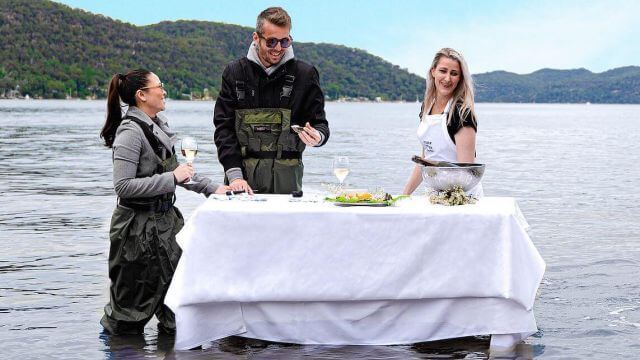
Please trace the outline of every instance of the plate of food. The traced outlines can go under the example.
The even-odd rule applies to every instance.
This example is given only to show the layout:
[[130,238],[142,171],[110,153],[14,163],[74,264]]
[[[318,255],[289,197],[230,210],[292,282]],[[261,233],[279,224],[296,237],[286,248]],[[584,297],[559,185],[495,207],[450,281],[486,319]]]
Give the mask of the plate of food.
[[343,207],[356,206],[384,207],[393,205],[398,200],[407,196],[400,196],[394,197],[387,193],[378,193],[374,194],[366,191],[361,192],[345,191],[333,197],[327,197],[326,200],[334,203],[334,205]]
[[334,205],[344,207],[362,206],[373,207],[383,207],[390,206],[391,204],[387,202],[344,202],[336,201],[335,200]]

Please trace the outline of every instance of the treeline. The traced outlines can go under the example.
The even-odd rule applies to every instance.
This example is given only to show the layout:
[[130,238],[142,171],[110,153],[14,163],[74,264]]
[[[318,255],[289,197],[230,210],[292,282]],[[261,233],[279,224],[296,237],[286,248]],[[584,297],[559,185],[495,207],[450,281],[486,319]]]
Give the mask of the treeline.
[[[0,97],[25,96],[48,98],[104,98],[111,74],[142,66],[158,73],[166,84],[170,98],[216,98],[223,69],[231,61],[245,55],[251,40],[252,29],[235,25],[202,21],[186,21],[166,22],[140,27],[45,0],[0,0]],[[569,70],[544,69],[525,75],[499,71],[475,75],[477,102],[574,103],[640,103],[640,67],[630,66],[595,74],[585,69]],[[364,51],[337,45],[294,42],[295,56],[315,65],[319,70],[325,95],[332,99],[348,97],[355,98],[416,101],[424,95],[424,79]]]
[[[88,97],[105,97],[110,75],[132,68],[143,67],[157,72],[167,84],[168,95],[172,98],[197,97],[209,96],[215,98],[220,85],[222,71],[227,63],[246,54],[251,39],[252,29],[235,25],[200,21],[163,22],[148,26],[140,27],[44,0],[2,0],[0,6],[0,96],[9,92],[43,98]],[[301,43],[295,42],[294,49],[297,57],[318,67],[321,77],[321,84],[330,98],[345,97],[381,98],[387,100],[414,99],[423,93],[424,80],[380,58],[360,50],[334,45]]]
[[614,69],[600,73],[594,73],[585,69],[565,70],[542,69],[530,74],[520,75],[503,71],[498,71],[473,76],[476,83],[476,101],[481,102],[547,103],[640,103],[640,66],[629,66]]

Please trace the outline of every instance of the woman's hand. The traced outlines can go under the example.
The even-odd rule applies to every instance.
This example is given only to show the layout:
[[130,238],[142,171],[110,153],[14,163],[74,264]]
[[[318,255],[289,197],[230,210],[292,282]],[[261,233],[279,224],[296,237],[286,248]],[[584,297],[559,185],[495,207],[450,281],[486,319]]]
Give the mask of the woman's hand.
[[187,164],[180,164],[173,172],[173,174],[175,178],[178,183],[182,183],[187,180],[191,178],[194,174],[194,170],[193,167]]

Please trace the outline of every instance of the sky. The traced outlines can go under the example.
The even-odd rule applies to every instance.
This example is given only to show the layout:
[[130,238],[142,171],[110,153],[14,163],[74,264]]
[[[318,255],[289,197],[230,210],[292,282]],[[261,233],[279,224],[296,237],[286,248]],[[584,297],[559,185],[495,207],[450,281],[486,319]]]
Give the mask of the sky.
[[453,0],[449,1],[387,0],[264,1],[260,0],[176,0],[56,0],[60,3],[137,25],[146,25],[168,20],[204,20],[254,27],[258,13],[269,6],[282,6],[290,14],[293,23],[292,34],[294,41],[337,44],[362,49],[424,77],[436,50],[445,47],[452,47],[464,55],[471,72],[475,74],[498,70],[527,74],[542,68],[565,69],[585,68],[594,72],[601,72],[621,66],[640,65],[640,0],[588,0],[490,1]]

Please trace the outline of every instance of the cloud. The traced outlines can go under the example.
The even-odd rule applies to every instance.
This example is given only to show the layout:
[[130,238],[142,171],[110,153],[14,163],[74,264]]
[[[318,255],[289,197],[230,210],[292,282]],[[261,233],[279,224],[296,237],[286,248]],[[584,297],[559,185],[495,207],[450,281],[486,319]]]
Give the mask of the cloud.
[[620,66],[631,65],[640,65],[640,22],[640,4],[628,2],[588,3],[559,2],[555,4],[544,3],[534,8],[520,8],[491,16],[477,17],[472,21],[447,27],[437,26],[419,26],[410,31],[414,36],[396,48],[388,60],[424,77],[434,53],[442,47],[454,47],[464,54],[473,74],[496,70],[504,70],[520,73],[528,73],[543,68],[567,69],[584,67],[597,72]]

